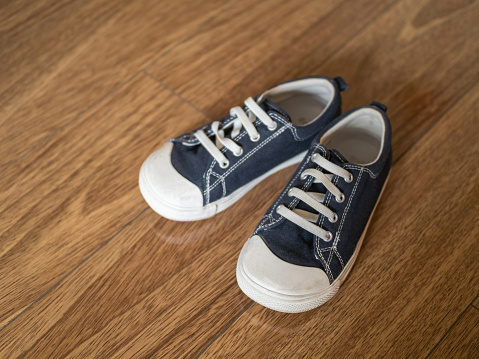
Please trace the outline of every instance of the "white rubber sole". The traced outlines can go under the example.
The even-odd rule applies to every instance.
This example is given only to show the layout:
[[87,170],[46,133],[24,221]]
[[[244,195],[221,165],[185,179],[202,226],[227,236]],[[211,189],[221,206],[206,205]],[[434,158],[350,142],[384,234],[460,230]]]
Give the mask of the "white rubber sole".
[[346,279],[353,266],[362,245],[363,240],[365,236],[372,217],[383,193],[390,175],[389,173],[373,210],[366,226],[356,247],[355,251],[342,272],[334,282],[327,288],[317,292],[313,292],[305,295],[294,295],[279,293],[263,287],[248,276],[243,267],[242,252],[240,254],[237,264],[236,276],[238,284],[242,291],[249,297],[256,302],[270,309],[281,312],[290,313],[298,313],[308,311],[318,307],[322,305],[333,297],[337,292],[342,284]]
[[148,181],[143,167],[141,168],[139,178],[139,185],[141,193],[148,204],[153,210],[162,216],[171,220],[180,221],[194,221],[209,218],[226,209],[235,203],[255,186],[262,181],[271,175],[285,168],[298,163],[302,161],[307,151],[305,151],[275,167],[261,176],[241,187],[229,195],[202,207],[193,208],[174,205],[163,200],[154,190]]

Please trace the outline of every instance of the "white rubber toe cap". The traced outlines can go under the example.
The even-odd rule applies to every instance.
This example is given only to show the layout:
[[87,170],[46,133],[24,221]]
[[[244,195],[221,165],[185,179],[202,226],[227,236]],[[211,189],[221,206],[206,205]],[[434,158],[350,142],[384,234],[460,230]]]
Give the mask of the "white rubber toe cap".
[[310,295],[321,291],[330,287],[330,283],[326,274],[322,269],[314,267],[306,267],[292,264],[284,261],[276,256],[267,246],[260,236],[255,235],[249,239],[243,248],[239,260],[239,264],[250,281],[270,292],[276,293],[280,295],[290,295],[295,296]]
[[140,188],[143,195],[148,203],[153,209],[161,214],[164,210],[160,209],[159,212],[156,207],[161,207],[164,205],[179,209],[184,208],[203,208],[203,197],[200,189],[194,184],[180,174],[173,166],[171,162],[171,152],[173,148],[173,142],[168,142],[162,147],[150,155],[143,164],[140,173]]

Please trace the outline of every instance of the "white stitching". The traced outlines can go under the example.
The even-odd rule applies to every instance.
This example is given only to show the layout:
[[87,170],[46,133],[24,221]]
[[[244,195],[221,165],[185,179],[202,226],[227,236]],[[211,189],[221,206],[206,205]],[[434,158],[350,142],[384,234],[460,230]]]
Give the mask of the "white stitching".
[[[272,214],[278,203],[283,197],[287,192],[291,186],[291,184],[297,180],[298,176],[300,176],[303,171],[304,167],[309,163],[311,157],[315,150],[321,150],[325,156],[327,152],[321,144],[316,144],[312,153],[303,164],[293,179],[291,179],[287,186],[280,195],[274,203],[270,212],[264,216],[269,216],[273,219]],[[255,230],[254,235],[260,230],[264,228],[269,227],[279,222],[283,218],[280,216],[279,218],[266,225],[260,226]],[[309,178],[307,182],[302,189],[305,190],[307,186],[315,179]],[[288,206],[292,210],[296,204],[292,207],[291,206],[295,201],[300,202],[296,199],[293,199]]]
[[292,124],[291,122],[285,120],[280,116],[277,114],[273,112],[268,112],[269,115],[282,123],[291,130],[292,133],[294,138],[298,141],[302,141],[302,140],[298,135],[296,129]]
[[[237,162],[226,172],[222,175],[223,179],[225,178],[239,166],[243,163],[262,148],[268,143],[272,140],[280,135],[285,131],[287,127],[283,126],[271,136],[266,139],[266,140],[262,142]],[[218,184],[220,180],[218,180],[210,187],[210,191],[214,189]]]
[[[328,276],[332,282],[334,280],[334,276],[333,276],[331,271],[328,265],[326,265],[325,268],[328,273]],[[318,255],[321,259],[323,264],[327,263],[326,262],[321,252],[318,252]]]
[[342,268],[343,270],[345,266],[341,256],[340,255],[336,247],[333,248],[333,249],[335,253],[341,264]]
[[348,201],[348,203],[343,214],[340,225],[338,229],[337,235],[334,241],[333,246],[337,246],[338,241],[339,242],[342,229],[348,211],[353,198],[356,192],[356,190],[359,184],[363,171],[360,171],[358,178],[354,187],[351,195]]
[[374,179],[379,175],[377,174],[375,175],[372,171],[367,168],[356,165],[350,164],[348,164],[343,167],[343,168],[354,169],[361,171],[363,171],[368,172],[370,176]]
[[[208,202],[209,204],[210,191],[214,188],[210,188],[209,185],[209,179],[208,177],[208,182],[206,187],[203,193],[207,196],[208,200],[207,204]],[[248,133],[244,130],[238,134],[235,138],[233,138],[234,141],[238,141],[246,135]],[[217,163],[215,159],[214,158],[207,173],[210,173],[211,176],[211,172],[215,164]],[[226,147],[224,147],[220,150],[224,153],[227,151]],[[260,121],[256,120],[253,124],[258,125]]]
[[223,197],[225,196],[226,192],[226,185],[225,180],[221,177],[222,176],[218,174],[212,171],[211,170],[210,176],[213,175],[218,178],[219,178],[220,182],[221,181],[223,189]]

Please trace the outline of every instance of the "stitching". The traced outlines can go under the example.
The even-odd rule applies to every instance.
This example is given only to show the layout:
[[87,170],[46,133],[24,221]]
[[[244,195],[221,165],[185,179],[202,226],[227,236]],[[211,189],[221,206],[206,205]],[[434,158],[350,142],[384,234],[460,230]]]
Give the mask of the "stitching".
[[339,252],[338,252],[336,247],[333,248],[333,249],[336,255],[339,260],[342,267],[343,270],[345,266],[341,256],[340,256]]
[[[335,279],[334,278],[330,269],[328,265],[325,265],[325,268],[327,272],[327,274],[331,282]],[[318,252],[318,256],[319,256],[323,264],[327,263],[326,262],[321,252]]]
[[350,205],[351,204],[362,175],[363,171],[360,171],[359,175],[350,198],[347,205],[342,218],[341,221],[333,246],[337,246],[338,241],[339,242],[342,229],[343,225],[349,209]]
[[[333,241],[333,246],[327,248],[331,249],[327,264],[329,268],[332,258],[334,246],[334,242]],[[325,200],[325,204],[328,208],[329,206],[330,200],[331,200],[333,196],[331,192],[328,192],[327,195],[328,198]],[[321,217],[320,223],[319,221],[318,226],[323,227],[324,223],[325,216],[323,214]],[[321,248],[319,246],[321,240],[319,237],[315,236],[316,246],[317,248]],[[333,181],[332,181],[334,185],[337,185],[338,179],[339,181],[339,176],[334,175]]]
[[[195,132],[201,130],[206,130],[207,137],[213,134],[213,132],[211,129],[211,123],[210,123],[199,127],[199,128],[191,132],[182,135],[176,138],[181,141],[184,145],[189,146],[195,145],[201,143],[193,136],[193,132]],[[229,124],[235,117],[231,116],[232,115],[227,115],[224,120],[220,122],[222,126],[223,127]]]
[[[303,171],[304,167],[310,162],[311,157],[315,150],[321,150],[324,155],[326,155],[326,151],[321,144],[316,144],[313,151],[312,151],[310,156],[308,156],[307,160],[303,163],[300,169],[294,177],[290,181],[286,187],[274,203],[272,207],[270,212],[264,217],[269,216],[270,218],[274,218],[272,214],[278,203],[284,196],[291,187],[292,183],[296,181]],[[275,220],[271,220],[270,224],[260,226],[255,230],[254,235],[260,230],[264,228],[269,227],[279,222],[283,218],[281,216]],[[288,206],[292,210],[296,204],[292,207],[294,201],[299,202],[299,199],[294,198]],[[307,182],[301,189],[305,190],[309,183],[314,180],[310,177]],[[316,168],[319,169],[319,166]]]
[[[231,140],[238,141],[242,138],[247,134],[246,130],[243,130],[234,138]],[[209,179],[208,177],[208,182],[206,187],[203,193],[209,198],[210,196],[210,191],[214,188],[210,188],[209,185]],[[214,158],[213,160],[208,171],[207,172],[211,177],[211,172],[214,166],[217,162]],[[225,148],[227,147],[223,147],[221,150],[222,153],[225,153],[227,149]],[[259,121],[257,120],[253,123],[257,126],[259,123]]]
[[[217,176],[218,180],[211,185],[210,178],[212,174],[212,169],[218,161],[213,160],[207,172],[206,187],[202,194],[206,197],[206,203],[209,203],[212,190],[221,182],[223,186],[223,198],[226,194],[226,189],[225,178],[235,169],[247,159],[261,148],[272,139],[278,136],[285,131],[285,127],[289,129],[296,140],[301,140],[297,134],[296,130],[291,123],[285,120],[280,116],[274,112],[269,112],[269,115],[285,125],[257,146],[225,173],[221,178]],[[222,127],[224,127],[238,117],[229,115],[222,123]],[[244,137],[248,132],[244,129],[234,138],[231,139],[234,141],[238,141]],[[195,145],[200,143],[193,137],[189,140],[184,140],[184,145],[190,145],[194,142]],[[208,128],[211,124],[200,127],[204,130],[207,128],[207,133],[208,136],[212,134],[211,126]],[[261,120],[257,119],[252,123],[257,127],[260,124]],[[228,150],[224,147],[220,150],[224,153]],[[191,136],[191,133],[179,137]]]
[[334,151],[330,151],[343,163],[345,163],[343,159]]
[[[324,249],[325,251],[331,249],[330,255],[327,262],[326,266],[327,271],[330,272],[330,264],[332,257],[332,251],[334,251],[340,262],[343,270],[345,268],[344,263],[336,248],[339,241],[343,225],[348,211],[353,198],[355,194],[362,175],[363,171],[361,170],[357,179],[351,195],[348,201],[348,203],[342,217],[340,225],[335,239],[332,246]],[[317,241],[316,246],[317,250],[317,254],[323,259],[321,252],[323,251],[319,246],[319,241]]]
[[[210,168],[206,173],[206,192],[206,204],[209,204],[210,197],[210,193],[209,189],[211,173],[212,172],[212,168],[210,166]],[[212,162],[216,162],[215,160]]]
[[[207,172],[206,171],[207,176],[206,183],[206,187],[203,193],[206,197],[207,198],[206,202],[208,205],[210,198],[210,193],[213,188],[210,188],[210,179],[213,169],[214,166],[217,162],[214,158],[209,168]],[[238,141],[239,140],[246,135],[247,132],[244,130],[233,139],[234,140]],[[220,150],[224,153],[226,152],[226,147],[224,147]],[[223,196],[227,192],[223,191]],[[255,124],[258,125],[255,123],[259,121],[255,121],[254,125]],[[225,183],[224,186],[225,188]]]
[[351,164],[347,164],[342,168],[355,169],[362,172],[364,171],[369,173],[370,176],[374,179],[379,175],[377,174],[375,175],[370,169],[356,165]]
[[[243,157],[237,162],[226,172],[222,175],[223,179],[227,177],[230,174],[239,166],[247,160],[272,140],[280,135],[285,131],[287,127],[283,126],[277,131],[272,135],[262,142],[252,150],[245,156]],[[217,180],[210,188],[210,191],[216,187],[219,183],[221,181]]]
[[300,141],[301,141],[301,139],[298,135],[296,129],[292,124],[291,122],[285,120],[280,116],[274,112],[268,112],[268,114],[269,116],[274,118],[282,123],[291,130],[292,133],[295,140]]
[[221,181],[223,189],[223,197],[225,196],[226,192],[226,185],[225,180],[221,177],[222,176],[218,174],[212,171],[211,170],[210,176],[212,175],[216,177]]

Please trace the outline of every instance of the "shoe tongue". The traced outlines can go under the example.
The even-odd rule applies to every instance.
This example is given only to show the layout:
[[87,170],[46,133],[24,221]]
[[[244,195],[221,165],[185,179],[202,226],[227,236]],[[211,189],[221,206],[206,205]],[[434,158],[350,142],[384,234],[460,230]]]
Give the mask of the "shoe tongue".
[[291,123],[291,119],[288,113],[282,108],[267,98],[266,98],[258,105],[266,112],[271,111],[275,112],[279,114]]
[[[350,163],[339,151],[335,149],[331,149],[331,150],[321,145],[313,152],[318,153],[332,163],[338,166],[342,167],[346,163]],[[309,189],[309,191],[325,193],[326,189],[323,184],[319,183],[313,183]],[[330,172],[322,168],[322,172],[326,174],[330,174]]]
[[338,150],[334,149],[333,149],[331,150],[330,151],[330,161],[338,165],[341,165],[345,163],[350,163],[350,161],[343,156]]

